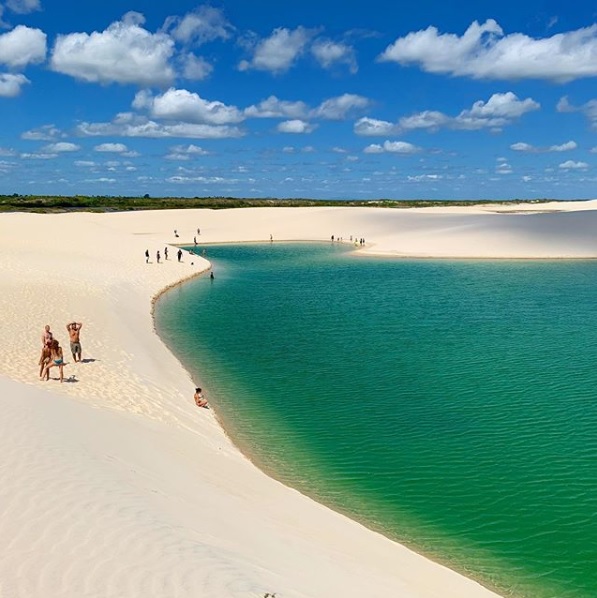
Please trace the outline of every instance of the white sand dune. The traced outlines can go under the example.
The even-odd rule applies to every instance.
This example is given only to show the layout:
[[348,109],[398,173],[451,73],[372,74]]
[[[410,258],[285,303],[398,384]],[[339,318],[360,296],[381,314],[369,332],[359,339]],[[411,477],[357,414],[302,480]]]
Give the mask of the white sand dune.
[[[417,256],[511,258],[597,258],[597,201],[523,206],[402,210],[367,208],[274,208],[212,211],[202,210],[102,214],[76,213],[53,215],[0,213],[0,334],[1,340],[0,385],[0,598],[114,597],[260,597],[276,591],[278,598],[388,597],[455,598],[494,596],[487,589],[365,528],[265,476],[231,445],[211,411],[197,409],[192,402],[193,380],[153,331],[150,300],[163,289],[209,268],[208,262],[185,252],[180,264],[171,246],[169,260],[156,265],[155,252],[174,242],[190,243],[200,226],[200,242],[285,240],[327,240],[331,237],[364,237],[368,244],[359,253]],[[68,353],[66,322],[83,321],[82,339],[85,363],[67,363],[64,382],[39,382],[37,365],[42,328],[47,322]],[[152,263],[145,265],[144,250],[150,249]]]

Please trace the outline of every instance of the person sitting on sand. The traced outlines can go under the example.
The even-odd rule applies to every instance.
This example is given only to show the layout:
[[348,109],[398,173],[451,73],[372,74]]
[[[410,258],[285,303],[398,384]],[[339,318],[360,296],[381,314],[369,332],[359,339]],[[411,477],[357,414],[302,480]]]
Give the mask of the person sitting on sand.
[[49,370],[53,367],[58,367],[60,375],[60,382],[63,383],[63,374],[64,360],[63,351],[59,344],[58,340],[54,340],[51,347],[50,358],[50,362],[46,365],[42,374],[42,378],[49,379]]
[[43,332],[41,337],[42,345],[45,346],[50,347],[53,341],[53,335],[51,331],[50,330],[50,325],[46,325]]
[[196,388],[195,391],[194,398],[195,402],[198,407],[209,408],[208,401],[203,397],[201,388]]
[[39,361],[40,368],[39,372],[40,380],[43,380],[44,374],[48,374],[45,371],[46,367],[51,361],[51,348],[48,344],[43,346],[41,354]]
[[80,342],[80,331],[82,327],[82,323],[73,322],[68,324],[67,324],[66,328],[69,334],[71,351],[73,358],[74,362],[81,362],[82,350]]

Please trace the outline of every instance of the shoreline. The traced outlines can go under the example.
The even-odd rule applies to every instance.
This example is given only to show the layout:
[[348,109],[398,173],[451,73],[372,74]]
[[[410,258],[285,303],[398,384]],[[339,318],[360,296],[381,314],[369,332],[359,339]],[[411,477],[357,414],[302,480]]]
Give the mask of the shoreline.
[[[113,539],[93,548],[105,574],[95,580],[100,586],[110,581],[124,596],[147,596],[149,580],[165,586],[178,575],[189,582],[187,595],[223,596],[261,596],[268,591],[295,598],[341,596],[481,597],[497,594],[279,483],[259,470],[230,442],[213,414],[199,412],[191,401],[191,377],[154,330],[153,307],[159,295],[210,268],[208,262],[196,255],[195,264],[145,265],[142,254],[147,245],[163,247],[182,216],[176,211],[112,214],[0,214],[1,247],[3,252],[0,303],[5,315],[0,332],[6,340],[0,370],[1,403],[7,415],[0,430],[0,448],[16,473],[2,485],[10,500],[9,519],[0,520],[0,531],[10,544],[10,556],[0,570],[0,590],[10,587],[15,595],[57,595],[66,569],[72,582],[69,595],[79,595],[90,582],[89,568],[79,551],[95,536]],[[494,235],[490,253],[504,238],[504,227],[481,222],[479,230],[461,234],[480,213],[465,213],[422,226],[432,208],[403,212],[389,224],[382,217],[347,208],[302,208],[289,223],[290,209],[263,208],[227,214],[191,209],[202,228],[201,242],[217,238],[239,243],[250,226],[252,241],[267,240],[273,228],[275,241],[340,228],[337,209],[343,211],[347,231],[359,226],[378,242],[374,249],[410,247],[415,252],[421,243],[436,244],[438,254],[455,244],[471,251],[476,241]],[[82,335],[84,357],[91,356],[94,362],[67,366],[76,384],[39,383],[34,377],[39,331],[48,320],[63,340],[62,326],[76,315],[84,324]],[[573,246],[576,257],[597,256],[597,242],[568,225],[566,234],[560,234],[556,248]],[[552,237],[531,221],[522,229],[543,252]],[[88,505],[95,516],[88,529],[79,527],[73,515],[80,505]],[[518,230],[516,250],[522,255],[530,247]],[[175,566],[162,550],[178,546]],[[132,568],[140,572],[130,583],[122,572]],[[593,217],[584,218],[583,226],[592,231]],[[100,489],[92,484],[93,472],[103,483]],[[557,212],[559,225],[569,212]],[[67,242],[48,243],[48,235]],[[114,550],[115,540],[129,550]],[[58,519],[67,531],[53,527]],[[51,550],[57,540],[64,550]]]

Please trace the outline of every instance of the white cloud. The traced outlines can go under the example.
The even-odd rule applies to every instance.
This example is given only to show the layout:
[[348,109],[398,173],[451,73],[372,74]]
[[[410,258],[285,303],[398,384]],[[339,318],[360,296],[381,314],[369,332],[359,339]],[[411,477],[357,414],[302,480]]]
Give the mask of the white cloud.
[[171,88],[164,93],[153,97],[150,92],[144,91],[138,93],[133,102],[133,107],[140,109],[147,108],[152,118],[182,121],[188,123],[201,123],[217,125],[223,125],[241,122],[244,118],[242,113],[234,106],[228,106],[221,102],[204,100],[196,93],[181,89]]
[[182,73],[185,79],[190,80],[202,80],[207,78],[213,71],[213,66],[203,58],[192,53],[188,53],[182,58],[183,68]]
[[529,98],[521,101],[515,94],[511,92],[493,94],[487,102],[479,101],[475,102],[470,110],[463,110],[454,120],[451,124],[454,128],[462,129],[499,128],[511,123],[514,120],[529,112],[540,108],[540,104]]
[[30,64],[40,63],[44,61],[46,57],[46,34],[39,29],[30,28],[22,25],[19,25],[10,31],[0,35],[0,64],[4,64],[12,68],[23,68]]
[[279,123],[277,127],[278,132],[287,133],[303,134],[312,132],[315,128],[315,126],[305,121],[298,119],[293,119],[295,120],[290,120]]
[[49,125],[44,125],[38,128],[27,131],[21,134],[21,138],[27,140],[36,140],[50,141],[65,136],[64,133],[53,124],[47,124]]
[[0,73],[0,97],[16,97],[21,93],[22,87],[30,82],[23,74],[16,74]]
[[354,124],[354,130],[355,134],[363,136],[383,136],[396,135],[400,134],[401,130],[400,126],[390,122],[366,117],[362,117]]
[[346,64],[352,74],[359,72],[354,50],[351,46],[341,43],[334,42],[330,40],[318,39],[313,44],[311,48],[311,52],[318,62],[323,68],[329,69],[333,67],[337,64]]
[[128,151],[127,145],[120,143],[102,143],[94,147],[95,152],[118,153],[123,153]]
[[510,149],[515,150],[513,151],[529,152],[533,152],[537,151],[537,147],[536,149],[533,145],[523,142],[518,142],[510,145]]
[[180,138],[211,139],[234,138],[241,137],[245,134],[237,127],[225,126],[217,126],[205,124],[176,123],[170,124],[160,124],[145,117],[129,113],[120,113],[110,122],[101,122],[97,123],[83,122],[76,127],[76,131],[79,135],[89,137],[97,136],[151,138]]
[[57,142],[46,145],[43,149],[43,152],[48,153],[64,153],[73,152],[77,151],[81,149],[79,145],[73,143],[67,142]]
[[402,117],[399,122],[399,128],[405,130],[414,130],[419,129],[436,130],[443,126],[449,125],[454,120],[439,111],[433,111],[427,110],[407,117]]
[[177,145],[170,148],[170,152],[166,157],[166,159],[173,160],[181,160],[185,161],[190,159],[193,156],[200,156],[209,155],[208,151],[200,147],[193,144],[188,145]]
[[8,148],[0,147],[0,156],[3,157],[11,157],[15,155],[16,153],[14,149]]
[[545,79],[558,82],[566,82],[579,78],[597,76],[597,25],[551,36],[547,38],[535,39],[521,33],[504,34],[502,29],[495,20],[489,19],[482,24],[474,21],[461,37],[455,34],[441,34],[436,27],[431,26],[426,29],[410,33],[398,39],[379,56],[379,60],[397,62],[403,65],[418,65],[426,72],[439,73],[483,79]]
[[95,167],[96,163],[92,161],[80,160],[76,160],[74,163],[75,166],[80,167]]
[[557,105],[557,111],[563,113],[580,112],[586,117],[593,129],[597,129],[597,100],[593,99],[580,106],[573,106],[568,100],[567,96],[563,96],[559,101]]
[[439,180],[443,178],[442,175],[434,174],[423,174],[425,175],[408,176],[407,179],[410,182],[431,182]]
[[405,131],[424,129],[434,131],[443,128],[447,128],[459,130],[476,130],[487,128],[496,130],[508,125],[526,113],[539,109],[541,105],[530,98],[521,100],[512,92],[494,94],[485,102],[479,100],[469,109],[462,110],[457,116],[453,117],[444,114],[438,111],[424,111],[399,119],[398,124],[369,118],[362,118],[355,123],[354,132],[362,136],[377,136],[398,135]]
[[59,155],[55,153],[21,153],[20,156],[23,159],[34,159],[47,160],[56,158]]
[[236,179],[228,179],[221,177],[207,177],[203,176],[191,177],[176,175],[167,178],[166,181],[168,182],[180,184],[191,183],[201,183],[214,184],[235,183],[239,181]]
[[382,153],[386,152],[388,153],[411,154],[419,152],[422,149],[410,143],[401,141],[392,141],[386,140],[383,145],[377,144],[372,144],[363,149],[364,153]]
[[364,153],[369,153],[373,154],[382,153],[384,152],[384,149],[382,145],[378,144],[371,144],[365,148],[363,149]]
[[518,142],[511,145],[510,148],[511,150],[531,153],[552,152],[562,152],[569,151],[573,150],[577,148],[577,143],[571,140],[562,144],[549,146],[544,148],[534,146],[530,144],[523,142]]
[[513,171],[511,165],[506,162],[505,159],[498,159],[498,163],[496,167],[496,173],[499,174],[511,174]]
[[51,69],[88,82],[134,84],[149,86],[167,85],[173,81],[175,74],[169,61],[174,52],[174,41],[164,33],[153,34],[140,26],[144,23],[143,15],[130,11],[119,21],[112,23],[104,32],[82,33],[74,33],[66,35],[59,35],[54,46],[51,59]]
[[573,150],[577,148],[577,143],[573,141],[569,141],[559,145],[553,145],[548,148],[548,151],[557,152],[562,152],[569,151]]
[[346,93],[340,96],[331,98],[321,103],[311,114],[312,117],[333,120],[341,120],[347,117],[347,115],[357,110],[362,110],[370,105],[370,101],[365,97],[354,94]]
[[221,10],[205,5],[192,12],[188,13],[183,17],[173,16],[167,17],[162,30],[168,33],[177,41],[186,44],[194,43],[197,44],[203,44],[218,39],[228,39],[234,30],[234,28],[227,20]]
[[12,11],[18,14],[27,14],[41,9],[40,0],[6,0],[6,7]]
[[275,74],[285,72],[291,68],[299,56],[303,54],[306,46],[314,34],[312,31],[300,26],[293,30],[285,28],[276,28],[270,36],[254,45],[252,59],[241,61],[238,68],[242,71],[253,69],[258,70],[269,71]]
[[592,148],[591,147],[590,153],[595,153],[593,154],[597,153],[597,146],[596,146]]
[[589,165],[586,162],[569,160],[559,164],[559,168],[564,169],[587,169]]
[[256,118],[288,118],[293,119],[306,117],[308,112],[308,107],[304,102],[300,101],[293,102],[280,100],[275,96],[272,95],[258,104],[250,106],[244,110],[245,116]]

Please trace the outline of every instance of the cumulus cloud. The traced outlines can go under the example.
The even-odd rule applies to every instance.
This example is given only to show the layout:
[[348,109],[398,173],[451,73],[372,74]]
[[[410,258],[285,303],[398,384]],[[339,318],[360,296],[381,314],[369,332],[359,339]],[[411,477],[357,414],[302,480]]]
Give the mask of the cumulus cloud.
[[182,138],[211,139],[234,138],[241,137],[245,134],[238,127],[203,124],[181,123],[164,124],[158,123],[143,116],[130,113],[120,113],[110,122],[82,122],[76,128],[77,134],[87,137],[104,136],[114,137],[163,138]]
[[23,74],[0,74],[0,97],[16,97],[21,93],[22,87],[30,82]]
[[574,150],[578,147],[576,142],[571,141],[546,147],[537,147],[527,143],[521,142],[515,143],[510,146],[510,150],[533,153],[552,152],[562,152]]
[[582,170],[587,169],[589,165],[586,162],[569,160],[559,164],[559,168],[568,170],[573,169],[578,169]]
[[523,142],[518,142],[510,145],[510,149],[515,150],[513,151],[528,152],[533,152],[538,151],[536,147],[530,144]]
[[146,109],[153,118],[168,120],[176,120],[188,123],[202,123],[216,125],[224,125],[238,123],[245,119],[242,113],[236,106],[228,106],[218,101],[209,101],[202,98],[196,93],[181,89],[170,88],[162,94],[154,96],[149,91],[142,91],[137,94],[133,102],[133,107],[137,109]]
[[476,21],[471,24],[462,36],[449,33],[440,33],[436,27],[431,26],[426,29],[410,33],[398,39],[379,56],[378,60],[396,62],[402,65],[417,65],[426,72],[470,77],[478,79],[544,79],[562,83],[580,78],[597,76],[597,25],[543,38],[535,39],[521,33],[506,34],[494,19],[488,19],[482,25]]
[[316,109],[312,111],[311,116],[315,118],[319,118],[331,120],[341,120],[347,117],[349,113],[366,108],[370,105],[370,101],[366,97],[347,93],[340,96],[328,99],[321,103]]
[[250,60],[244,60],[239,63],[238,70],[245,71],[251,69],[269,71],[275,74],[283,73],[291,68],[299,57],[303,54],[307,45],[314,35],[314,31],[300,26],[293,30],[285,28],[276,28],[270,36],[256,43],[250,43],[253,54]]
[[299,119],[294,119],[279,123],[276,129],[280,132],[285,133],[304,134],[312,132],[316,127],[315,125]]
[[111,24],[106,30],[100,32],[59,35],[54,46],[51,58],[51,68],[55,71],[89,82],[106,84],[115,83],[153,86],[167,85],[173,81],[175,73],[169,62],[174,52],[174,41],[165,33],[151,33],[142,27],[144,16],[135,12],[128,12],[122,20]]
[[258,118],[283,118],[296,119],[305,118],[309,111],[308,107],[304,102],[300,101],[293,102],[280,100],[275,96],[272,95],[258,104],[250,106],[243,111],[247,117]]
[[397,135],[401,133],[401,127],[397,124],[386,121],[365,117],[364,117],[355,122],[354,129],[355,134],[362,136],[380,136]]
[[94,147],[94,151],[98,152],[113,153],[123,153],[128,151],[127,145],[120,143],[104,143],[98,145]]
[[185,161],[189,160],[192,156],[198,156],[209,155],[209,152],[200,147],[192,144],[186,146],[184,145],[177,145],[170,148],[170,153],[164,157],[169,160],[180,160]]
[[40,0],[6,0],[6,7],[12,11],[18,14],[27,14],[41,9]]
[[228,178],[214,176],[210,177],[200,176],[192,177],[177,175],[166,178],[168,179],[165,181],[178,184],[195,183],[218,184],[235,183],[239,181],[236,179],[226,179]]
[[407,176],[407,180],[410,182],[431,182],[439,180],[443,178],[442,175],[434,174],[422,174],[424,175]]
[[182,74],[185,79],[190,80],[202,80],[207,78],[213,71],[213,66],[205,59],[192,53],[188,53],[182,57]]
[[218,39],[228,39],[234,31],[234,28],[225,17],[222,11],[216,8],[208,6],[201,6],[194,11],[186,14],[184,17],[174,16],[167,17],[162,30],[168,33],[177,41],[186,44],[203,44]]
[[54,125],[49,123],[48,125],[44,125],[38,128],[27,131],[21,134],[21,138],[26,140],[45,141],[50,141],[65,136],[63,132]]
[[529,112],[540,109],[540,104],[529,98],[521,101],[515,94],[511,92],[493,94],[487,102],[479,101],[475,102],[470,110],[463,110],[454,120],[452,124],[453,128],[466,129],[476,129],[488,127],[493,128],[500,128],[510,123],[514,120]]
[[364,153],[372,153],[370,154],[383,153],[413,154],[422,150],[418,147],[410,143],[401,141],[392,141],[386,140],[382,145],[378,144],[372,144],[363,149]]
[[276,96],[271,96],[258,104],[250,106],[244,110],[245,116],[257,118],[284,118],[304,120],[310,118],[332,120],[343,120],[356,111],[364,109],[371,104],[370,99],[354,94],[344,94],[324,101],[317,107],[311,110],[303,101],[292,102],[279,100]]
[[589,122],[592,129],[597,129],[597,100],[593,99],[579,106],[575,106],[570,103],[567,96],[563,96],[559,101],[557,105],[557,111],[563,113],[569,113],[578,112],[583,114]]
[[77,151],[81,149],[79,145],[73,143],[67,142],[57,142],[46,145],[43,149],[43,152],[48,153],[64,153],[73,152]]
[[39,29],[31,28],[20,25],[10,31],[0,35],[0,64],[4,64],[11,68],[23,68],[30,64],[40,63],[44,61],[46,57],[46,34]]
[[318,39],[311,45],[311,52],[320,65],[324,68],[329,69],[340,64],[347,65],[352,74],[358,73],[358,68],[354,48],[346,44],[324,39]]
[[437,111],[425,111],[401,118],[397,123],[373,119],[367,117],[359,119],[354,126],[354,131],[357,135],[366,136],[378,136],[397,135],[411,130],[426,129],[430,131],[435,131],[441,128],[447,128],[459,130],[477,130],[485,128],[497,130],[511,123],[525,114],[540,108],[540,104],[529,98],[521,100],[512,92],[494,94],[485,102],[479,100],[469,109],[462,110],[457,116],[452,117]]

